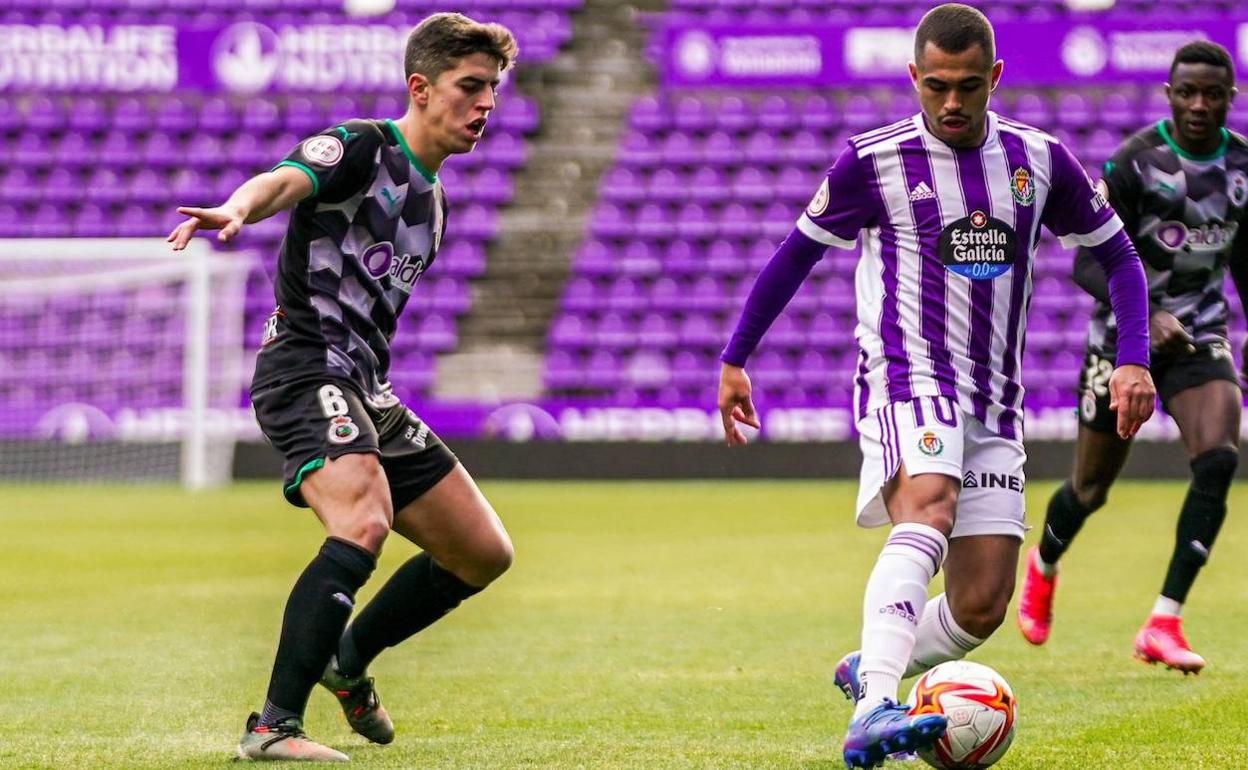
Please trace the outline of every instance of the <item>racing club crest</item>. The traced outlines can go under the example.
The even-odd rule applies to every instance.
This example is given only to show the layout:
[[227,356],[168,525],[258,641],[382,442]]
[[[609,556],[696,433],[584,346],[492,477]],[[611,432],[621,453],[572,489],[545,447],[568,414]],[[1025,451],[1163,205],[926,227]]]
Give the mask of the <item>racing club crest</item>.
[[1228,173],[1227,177],[1228,183],[1228,196],[1233,205],[1239,207],[1243,207],[1248,200],[1248,176],[1242,171],[1237,169]]
[[925,455],[934,457],[940,455],[943,451],[944,446],[942,440],[934,433],[930,431],[925,431],[919,439],[918,444],[918,449]]
[[355,425],[351,417],[345,416],[337,416],[332,418],[327,432],[327,437],[329,441],[335,444],[346,444],[351,442],[359,436],[360,431],[357,425]]
[[1022,206],[1031,206],[1035,199],[1035,189],[1033,181],[1029,172],[1026,168],[1020,166],[1013,172],[1012,183],[1012,194],[1015,201]]

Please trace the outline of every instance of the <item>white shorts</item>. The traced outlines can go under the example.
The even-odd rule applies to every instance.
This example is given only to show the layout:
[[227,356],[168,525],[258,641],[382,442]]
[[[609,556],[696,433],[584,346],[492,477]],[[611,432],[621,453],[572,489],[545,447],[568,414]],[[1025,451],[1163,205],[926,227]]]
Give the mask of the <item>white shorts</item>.
[[947,397],[922,396],[908,401],[892,403],[868,415],[857,424],[863,458],[857,507],[857,523],[864,527],[880,527],[890,522],[881,491],[903,465],[909,476],[931,473],[943,474],[962,481],[951,537],[1000,534],[1024,538],[1024,472],[1025,452],[1021,443],[997,435]]

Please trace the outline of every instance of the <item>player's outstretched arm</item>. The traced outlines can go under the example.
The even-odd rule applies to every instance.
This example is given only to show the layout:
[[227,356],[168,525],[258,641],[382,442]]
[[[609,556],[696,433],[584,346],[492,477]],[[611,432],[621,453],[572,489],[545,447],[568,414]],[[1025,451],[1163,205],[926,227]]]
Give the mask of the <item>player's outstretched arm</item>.
[[761,427],[755,411],[751,396],[751,382],[744,369],[725,362],[721,366],[721,370],[717,401],[723,424],[726,441],[729,446],[747,444],[747,439],[737,423],[745,424],[757,429]]
[[178,213],[189,217],[173,230],[167,238],[175,251],[184,249],[197,229],[219,230],[218,240],[224,243],[232,239],[244,225],[260,221],[293,206],[314,191],[307,174],[297,168],[282,166],[253,177],[238,187],[224,204],[212,208],[178,207]]

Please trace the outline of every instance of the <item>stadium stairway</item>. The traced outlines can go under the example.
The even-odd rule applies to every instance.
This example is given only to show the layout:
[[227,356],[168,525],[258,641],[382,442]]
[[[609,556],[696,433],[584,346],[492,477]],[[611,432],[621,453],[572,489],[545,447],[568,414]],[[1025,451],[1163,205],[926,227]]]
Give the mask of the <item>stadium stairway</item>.
[[[460,346],[438,358],[433,395],[446,400],[532,398],[540,394],[546,332],[557,309],[557,301],[569,272],[570,255],[585,236],[587,219],[594,204],[602,174],[611,165],[630,105],[639,95],[654,88],[653,68],[643,55],[647,31],[638,21],[638,15],[663,9],[664,0],[636,0],[632,4],[608,0],[589,0],[574,14],[572,39],[553,62],[517,73],[515,89],[538,102],[542,123],[539,133],[529,140],[530,161],[514,179],[515,201],[501,211],[499,236],[490,244],[484,278],[473,283],[472,311],[460,321]],[[454,238],[455,223],[452,209],[449,237]]]

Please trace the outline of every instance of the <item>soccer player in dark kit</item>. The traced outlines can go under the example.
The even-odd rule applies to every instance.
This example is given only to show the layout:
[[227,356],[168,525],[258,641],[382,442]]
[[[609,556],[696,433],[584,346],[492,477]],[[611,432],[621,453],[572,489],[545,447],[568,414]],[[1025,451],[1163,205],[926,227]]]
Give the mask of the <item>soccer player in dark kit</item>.
[[[1166,89],[1173,115],[1131,135],[1105,166],[1101,190],[1124,221],[1145,266],[1149,286],[1152,371],[1162,403],[1179,429],[1194,474],[1178,519],[1176,542],[1160,595],[1134,643],[1136,657],[1188,673],[1201,671],[1206,661],[1189,647],[1181,628],[1180,612],[1198,572],[1206,562],[1225,517],[1228,489],[1237,467],[1242,398],[1227,338],[1227,304],[1222,285],[1228,266],[1242,301],[1248,300],[1248,237],[1242,232],[1248,204],[1248,141],[1224,127],[1235,89],[1232,59],[1223,47],[1204,41],[1184,45],[1174,56]],[[1058,562],[1090,514],[1101,507],[1130,450],[1131,441],[1116,434],[1106,384],[1117,346],[1117,326],[1108,299],[1103,271],[1081,249],[1076,258],[1076,281],[1098,300],[1090,325],[1087,352],[1080,384],[1079,428],[1073,475],[1050,499],[1041,543],[1029,553],[1017,619],[1026,640],[1042,645],[1049,636]]]
[[[281,250],[275,288],[278,307],[267,323],[250,394],[264,435],[285,455],[285,497],[294,505],[312,508],[328,536],[290,592],[263,712],[250,716],[236,752],[240,759],[346,761],[347,755],[308,739],[301,723],[311,689],[319,682],[336,695],[353,730],[376,743],[390,743],[395,732],[365,669],[374,656],[419,632],[500,576],[510,566],[514,551],[502,523],[467,472],[429,427],[395,397],[388,382],[391,342],[400,315],[419,276],[433,264],[446,224],[446,200],[436,174],[448,156],[473,150],[496,103],[496,87],[518,53],[512,33],[498,24],[480,24],[459,14],[443,13],[427,17],[409,36],[404,57],[409,109],[399,120],[350,120],[303,141],[271,171],[251,178],[215,209],[178,208],[188,218],[168,236],[175,250],[183,248],[197,229],[216,229],[227,242],[245,225],[294,208]],[[348,625],[357,592],[371,574],[385,539],[392,529],[424,550],[405,563]]]

